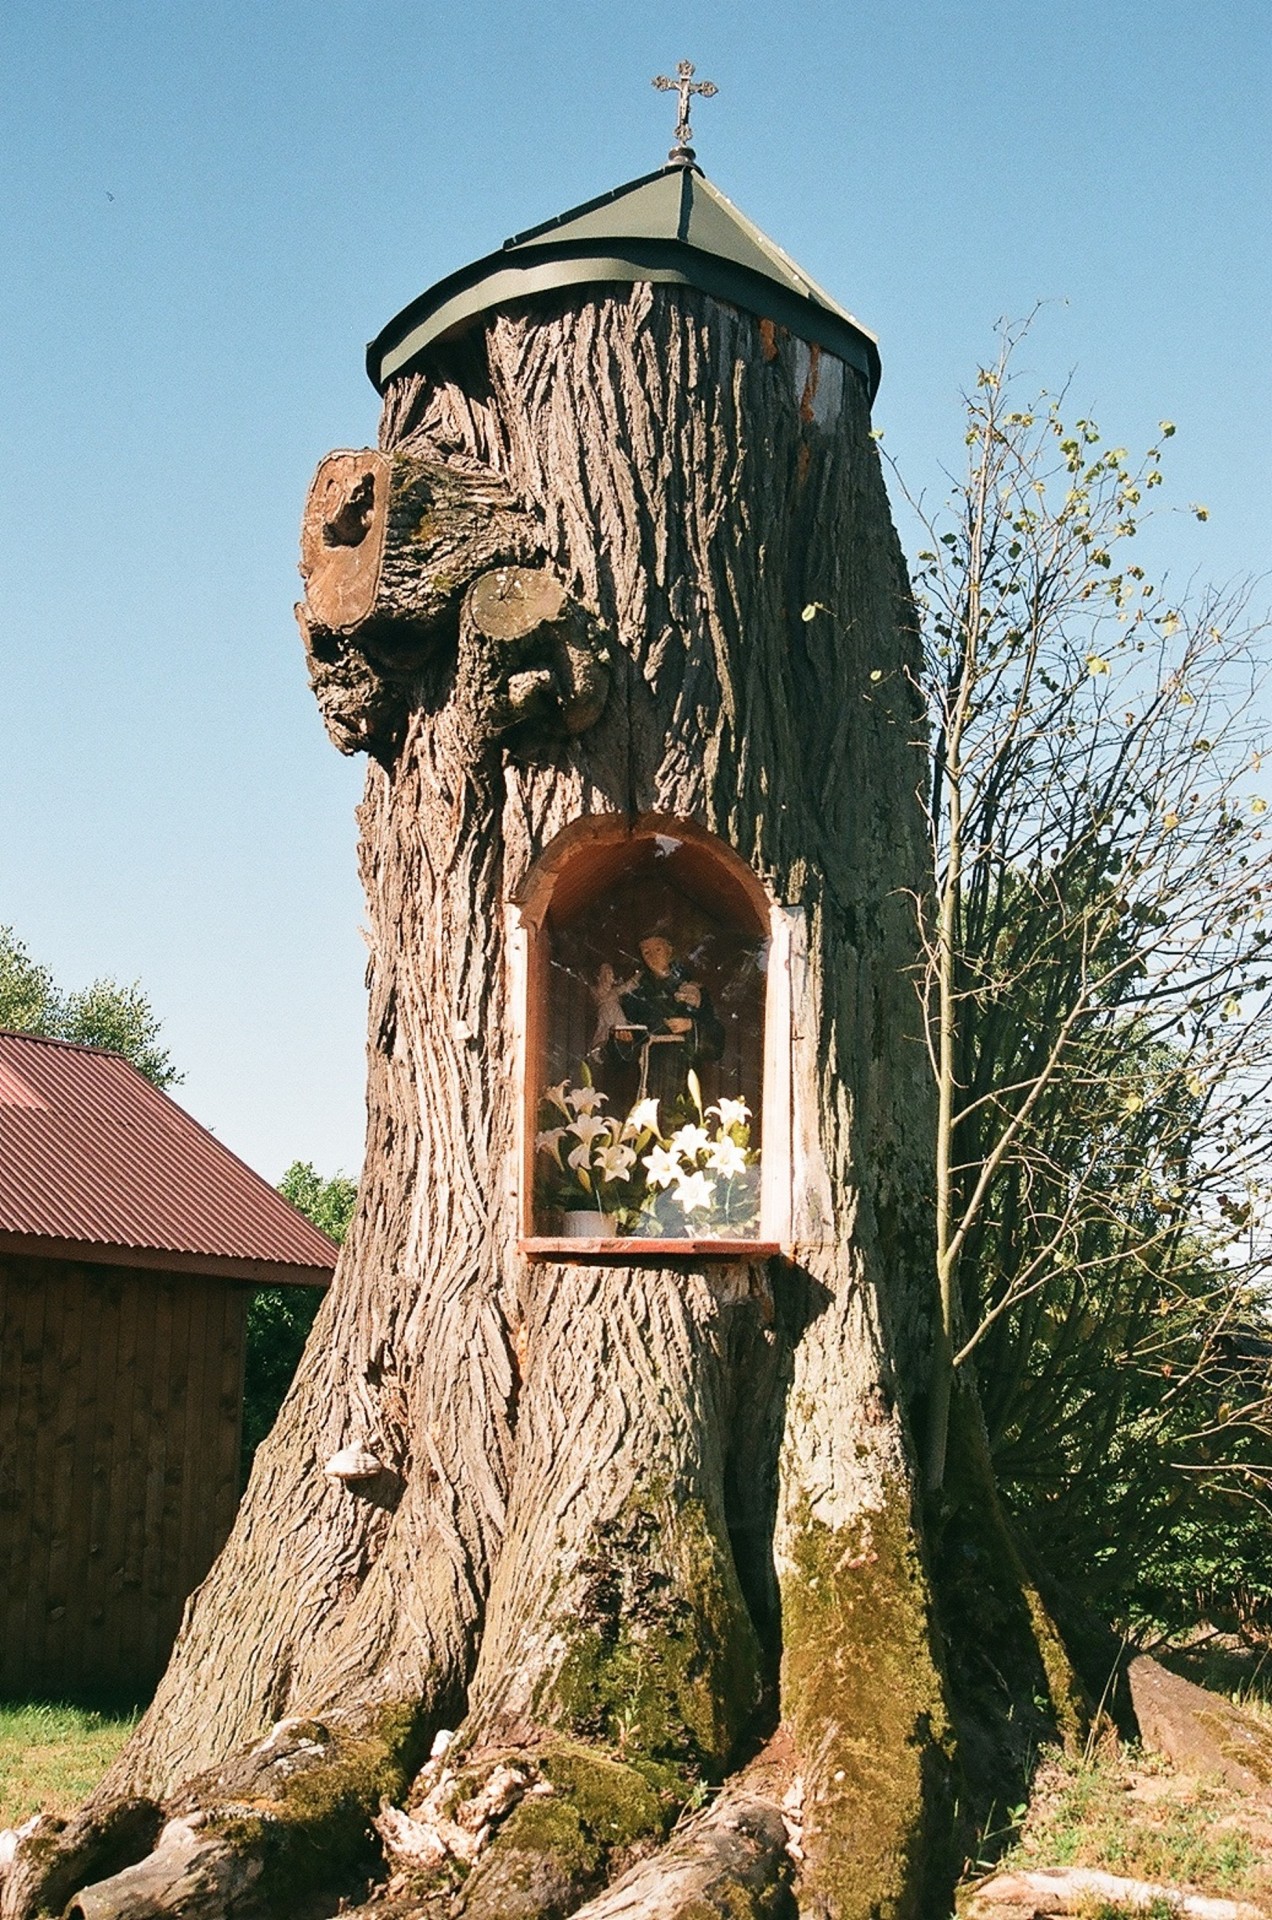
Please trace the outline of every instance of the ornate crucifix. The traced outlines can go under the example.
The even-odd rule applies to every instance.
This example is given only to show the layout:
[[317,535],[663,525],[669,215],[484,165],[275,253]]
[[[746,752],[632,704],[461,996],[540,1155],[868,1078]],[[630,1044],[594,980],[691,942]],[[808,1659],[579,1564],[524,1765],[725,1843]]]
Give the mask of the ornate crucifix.
[[676,80],[660,74],[651,83],[660,91],[677,91],[679,98],[679,116],[675,134],[676,144],[669,156],[673,161],[693,157],[690,117],[692,95],[708,98],[715,96],[719,90],[716,84],[710,81],[697,82],[692,78],[696,70],[693,62],[683,60],[678,63]]

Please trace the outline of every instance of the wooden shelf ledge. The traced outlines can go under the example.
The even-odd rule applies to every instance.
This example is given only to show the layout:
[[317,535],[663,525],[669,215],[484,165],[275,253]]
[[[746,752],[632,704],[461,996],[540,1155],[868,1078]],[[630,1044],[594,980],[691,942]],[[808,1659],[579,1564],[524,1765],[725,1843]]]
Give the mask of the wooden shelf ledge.
[[578,1259],[615,1261],[629,1264],[651,1260],[664,1262],[668,1259],[724,1259],[760,1261],[779,1255],[783,1251],[779,1242],[747,1239],[705,1238],[694,1239],[682,1238],[658,1239],[631,1237],[600,1239],[542,1236],[520,1238],[519,1250],[530,1259],[564,1261]]

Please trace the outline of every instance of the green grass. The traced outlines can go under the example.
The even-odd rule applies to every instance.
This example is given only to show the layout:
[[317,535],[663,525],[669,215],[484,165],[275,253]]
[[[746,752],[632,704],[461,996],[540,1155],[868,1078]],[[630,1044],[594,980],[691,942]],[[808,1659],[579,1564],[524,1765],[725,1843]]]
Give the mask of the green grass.
[[1219,1788],[1181,1780],[1177,1789],[1154,1799],[1132,1791],[1133,1775],[1168,1771],[1141,1754],[1116,1752],[1080,1762],[1054,1754],[1039,1772],[1032,1804],[1017,1844],[1003,1862],[1003,1867],[1087,1867],[1158,1884],[1191,1886],[1213,1894],[1263,1899],[1268,1892],[1267,1862],[1247,1831],[1223,1823],[1235,1804],[1232,1795]]
[[0,1829],[18,1825],[36,1811],[65,1814],[77,1807],[101,1778],[136,1722],[136,1715],[115,1716],[65,1704],[40,1702],[0,1706]]

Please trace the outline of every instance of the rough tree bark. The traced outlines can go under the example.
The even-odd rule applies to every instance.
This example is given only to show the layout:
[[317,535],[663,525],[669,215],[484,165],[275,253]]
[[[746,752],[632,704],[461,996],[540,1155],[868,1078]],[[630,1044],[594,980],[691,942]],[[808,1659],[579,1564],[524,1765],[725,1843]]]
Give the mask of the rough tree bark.
[[[305,630],[315,690],[336,745],[370,753],[360,843],[371,930],[367,1160],[356,1220],[291,1394],[257,1461],[232,1539],[191,1605],[160,1693],[93,1804],[139,1795],[164,1805],[170,1849],[208,1848],[210,1893],[180,1910],[242,1912],[341,1885],[381,1796],[406,1809],[381,1826],[399,1871],[382,1911],[490,1915],[916,1914],[946,1872],[951,1738],[905,1418],[928,1352],[929,1101],[911,983],[913,890],[925,884],[909,594],[858,378],[835,359],[685,288],[638,286],[581,293],[507,313],[387,392],[380,450],[324,467],[307,522]],[[796,1183],[793,1257],[768,1263],[529,1264],[518,1252],[513,1064],[503,905],[559,830],[593,813],[679,816],[727,840],[807,929],[793,993]],[[172,1911],[161,1847],[150,1865],[81,1894],[83,1915]],[[384,1464],[376,1478],[350,1484],[323,1474],[330,1455],[356,1442]],[[724,1782],[722,1797],[658,1850],[676,1809]],[[456,1740],[409,1784],[440,1727]]]

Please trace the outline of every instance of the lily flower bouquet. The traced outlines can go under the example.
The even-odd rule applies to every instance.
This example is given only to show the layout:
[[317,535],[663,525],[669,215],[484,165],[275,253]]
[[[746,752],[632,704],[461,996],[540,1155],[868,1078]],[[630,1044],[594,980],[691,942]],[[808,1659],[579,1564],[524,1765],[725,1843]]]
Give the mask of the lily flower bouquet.
[[699,1118],[680,1125],[653,1145],[642,1163],[646,1173],[646,1190],[636,1232],[649,1237],[676,1237],[703,1234],[741,1237],[754,1233],[759,1221],[759,1153],[750,1146],[750,1110],[744,1100],[724,1098],[704,1110],[695,1074],[687,1076]]
[[642,1100],[623,1121],[599,1112],[608,1097],[593,1086],[585,1066],[584,1084],[571,1087],[564,1081],[548,1089],[542,1102],[541,1129],[535,1138],[538,1152],[537,1186],[539,1202],[569,1215],[592,1214],[604,1217],[604,1225],[595,1229],[598,1234],[627,1232],[636,1196],[641,1188],[640,1157],[656,1139],[657,1101]]
[[742,1099],[724,1099],[704,1111],[696,1073],[688,1074],[688,1090],[698,1117],[663,1133],[657,1099],[642,1099],[623,1120],[599,1112],[608,1097],[593,1086],[585,1067],[583,1085],[571,1087],[564,1081],[546,1092],[536,1144],[539,1154],[537,1187],[540,1203],[574,1216],[576,1230],[582,1229],[581,1214],[604,1216],[591,1230],[601,1237],[675,1238],[722,1234],[741,1237],[754,1232],[759,1218],[759,1155],[750,1145],[750,1109]]

